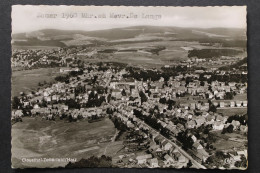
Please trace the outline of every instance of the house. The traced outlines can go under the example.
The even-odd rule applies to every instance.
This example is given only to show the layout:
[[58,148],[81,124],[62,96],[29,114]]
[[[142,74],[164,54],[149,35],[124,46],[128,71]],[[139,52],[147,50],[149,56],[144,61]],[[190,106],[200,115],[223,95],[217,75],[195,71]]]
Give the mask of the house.
[[180,163],[182,163],[186,162],[186,158],[178,151],[175,151],[174,153],[173,151],[174,159]]
[[162,142],[162,146],[161,144],[163,150],[169,151],[172,147],[172,144],[168,142],[165,140],[166,141]]
[[241,107],[242,105],[242,101],[236,101],[236,105],[237,107]]
[[234,155],[230,153],[231,158],[235,161],[233,162],[240,161],[241,161],[241,156],[239,155]]
[[235,107],[235,102],[233,101],[230,102],[230,107]]
[[154,144],[152,146],[151,144],[148,150],[150,153],[154,155],[154,156],[158,154],[156,151],[159,147],[158,145]]
[[248,102],[246,101],[242,101],[243,107],[247,107]]
[[199,127],[203,124],[205,123],[205,118],[201,116],[199,117],[196,119],[195,118],[196,124],[196,126]]
[[206,124],[213,124],[215,121],[215,116],[209,115],[206,117],[206,122],[207,120]]
[[232,120],[231,124],[233,125],[235,131],[236,130],[239,128],[240,124],[240,122],[235,120]]
[[203,146],[199,143],[198,139],[195,143],[194,141],[193,147],[196,151],[197,150],[203,149]]
[[170,164],[174,163],[174,159],[170,156],[167,154],[164,156],[165,162],[166,164]]
[[220,108],[221,108],[225,107],[225,103],[224,102],[220,102]]
[[202,162],[205,162],[209,156],[209,154],[203,149],[201,149],[193,152],[194,156]]
[[162,143],[165,139],[159,135],[155,137],[154,140],[157,144],[161,145]]
[[35,104],[33,107],[33,109],[37,109],[40,108],[38,104]]
[[209,103],[205,103],[201,106],[201,110],[206,111],[210,110],[209,109]]
[[217,114],[216,121],[221,122],[225,122],[226,118],[222,117],[224,116],[218,115]]
[[161,157],[163,153],[163,151],[158,145],[155,151],[155,155]]
[[152,158],[154,159],[150,159],[149,158],[148,163],[150,166],[150,167],[154,168],[159,167],[158,163],[158,159],[156,158]]
[[190,108],[191,110],[195,110],[196,108],[196,107],[195,103],[190,103]]
[[243,156],[241,155],[244,155],[247,159],[248,155],[247,157],[248,153],[247,150],[243,150],[241,151],[237,151],[237,155]]
[[137,163],[140,164],[145,164],[147,160],[147,159],[151,159],[152,157],[152,155],[151,154],[147,154],[145,155],[141,155],[136,157]]
[[113,89],[111,96],[116,98],[117,99],[121,99],[122,95],[121,92],[121,90],[117,89]]
[[191,120],[187,122],[186,127],[189,128],[194,128],[196,126],[196,122],[193,120]]
[[195,141],[196,143],[197,139],[193,134],[191,137],[194,143]]
[[244,132],[248,132],[248,127],[244,125],[241,125],[240,127],[240,131]]
[[178,159],[178,162],[181,163],[185,163],[186,162],[186,158],[182,155],[180,155]]
[[223,130],[224,126],[225,125],[221,122],[217,121],[218,122],[214,122],[213,127],[214,130]]
[[156,137],[160,134],[157,132],[151,132],[150,135],[153,140],[155,140],[155,136]]

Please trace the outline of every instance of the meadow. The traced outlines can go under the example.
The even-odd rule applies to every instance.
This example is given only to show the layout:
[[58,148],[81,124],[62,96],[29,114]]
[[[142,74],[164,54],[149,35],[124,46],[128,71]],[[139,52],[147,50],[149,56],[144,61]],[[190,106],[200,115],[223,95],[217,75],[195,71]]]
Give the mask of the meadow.
[[[15,123],[12,127],[12,167],[37,167],[41,168],[46,166],[51,167],[65,166],[68,162],[48,162],[32,163],[22,162],[21,158],[76,158],[78,161],[82,158],[87,158],[93,156],[100,156],[104,154],[109,155],[113,154],[122,146],[118,142],[114,144],[111,140],[116,133],[114,125],[110,119],[106,118],[98,122],[90,123],[87,121],[82,121],[69,123],[62,120],[51,121],[41,120],[41,117],[31,118],[33,117],[24,117],[23,122]],[[111,146],[113,152],[109,151]]]
[[41,87],[37,84],[47,82],[45,83],[54,82],[54,78],[58,75],[59,75],[59,68],[40,68],[42,69],[38,69],[19,71],[13,71],[12,74],[12,97],[17,96],[19,96],[20,92],[24,92],[26,93],[37,90],[37,89]]

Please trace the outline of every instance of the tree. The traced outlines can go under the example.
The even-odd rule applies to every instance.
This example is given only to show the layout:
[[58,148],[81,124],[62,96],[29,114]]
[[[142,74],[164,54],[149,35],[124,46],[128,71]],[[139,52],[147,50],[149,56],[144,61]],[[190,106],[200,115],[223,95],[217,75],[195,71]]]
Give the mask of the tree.
[[180,141],[182,143],[183,147],[185,150],[190,149],[191,149],[194,143],[192,138],[190,138],[192,137],[187,135],[187,131],[184,132],[180,132],[177,137],[178,141]]
[[17,108],[21,107],[21,104],[19,99],[16,95],[14,98],[13,96],[12,105],[13,110],[14,109],[19,109]]
[[187,164],[187,168],[189,168],[193,165],[190,159],[189,162]]
[[123,95],[121,96],[126,96],[126,91],[123,89],[121,93]]
[[142,91],[140,91],[139,94],[141,98],[141,103],[146,102],[148,99],[144,92]]
[[232,124],[230,125],[226,128],[225,128],[222,130],[222,134],[228,133],[232,133],[234,128],[234,126]]
[[237,161],[235,162],[235,166],[239,168],[247,168],[247,160],[244,155],[242,156],[241,157],[241,161]]
[[224,97],[224,99],[228,100],[232,100],[234,97],[233,93],[231,92],[227,92]]
[[227,127],[227,131],[228,133],[232,133],[234,128],[234,126],[232,124]]
[[166,104],[166,98],[164,97],[162,98],[160,98],[159,103],[164,104]]
[[212,103],[209,108],[209,112],[216,112],[218,110],[216,108]]
[[79,102],[78,104],[74,99],[68,99],[70,100],[66,100],[65,104],[68,105],[69,109],[73,108],[77,109],[81,109],[80,108]]
[[65,167],[66,168],[77,168],[90,167],[94,168],[95,167],[112,167],[112,158],[108,156],[102,155],[101,157],[97,157],[93,156],[87,159],[81,159],[80,161],[73,163],[69,162]]

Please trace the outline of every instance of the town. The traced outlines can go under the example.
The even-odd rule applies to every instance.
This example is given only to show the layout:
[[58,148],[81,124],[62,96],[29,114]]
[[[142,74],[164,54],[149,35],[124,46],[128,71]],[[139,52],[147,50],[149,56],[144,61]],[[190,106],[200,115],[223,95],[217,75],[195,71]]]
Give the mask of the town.
[[[14,50],[12,58],[12,67],[22,70],[38,68],[58,68],[59,70],[54,82],[45,84],[34,91],[20,93],[12,98],[12,124],[23,123],[24,117],[40,117],[41,121],[62,121],[72,123],[84,121],[95,123],[104,119],[111,119],[117,131],[116,137],[108,140],[112,142],[119,138],[123,139],[123,149],[112,156],[111,163],[112,167],[187,168],[224,168],[228,169],[237,168],[245,169],[247,165],[247,135],[248,131],[247,98],[247,58],[238,58],[223,56],[219,61],[195,58],[192,53],[188,60],[176,64],[160,66],[162,68],[132,66],[124,63],[104,61],[103,62],[85,61],[79,58],[80,54],[88,55],[89,59],[95,59],[94,51],[81,46],[72,48],[61,48],[57,50]],[[217,65],[222,65],[218,68],[205,68],[201,66],[206,64]]]

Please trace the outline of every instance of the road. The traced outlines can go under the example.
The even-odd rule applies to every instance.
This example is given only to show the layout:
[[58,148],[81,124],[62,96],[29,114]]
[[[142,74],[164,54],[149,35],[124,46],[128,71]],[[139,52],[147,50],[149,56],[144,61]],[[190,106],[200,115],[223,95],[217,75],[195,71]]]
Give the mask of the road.
[[[176,148],[178,149],[180,153],[190,160],[191,160],[191,161],[196,168],[202,169],[206,169],[207,168],[199,163],[194,159],[185,151],[175,143],[169,139],[165,137],[159,132],[144,122],[135,116],[136,118],[140,120],[141,123],[142,121],[142,124],[157,133],[166,140],[170,143]],[[114,107],[113,104],[112,106]]]
[[173,142],[169,139],[165,137],[156,130],[141,120],[139,119],[142,123],[144,125],[147,127],[149,127],[149,129],[151,129],[157,133],[163,138],[173,145],[174,147],[178,149],[180,153],[190,160],[191,160],[191,161],[196,168],[205,169],[207,168],[199,163],[194,159],[185,151],[175,143]]

